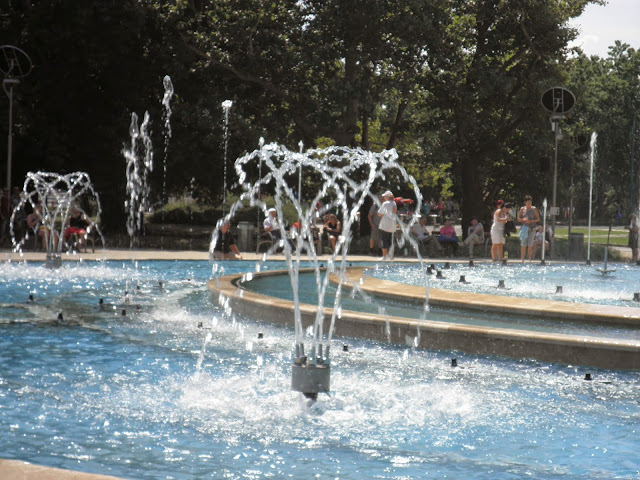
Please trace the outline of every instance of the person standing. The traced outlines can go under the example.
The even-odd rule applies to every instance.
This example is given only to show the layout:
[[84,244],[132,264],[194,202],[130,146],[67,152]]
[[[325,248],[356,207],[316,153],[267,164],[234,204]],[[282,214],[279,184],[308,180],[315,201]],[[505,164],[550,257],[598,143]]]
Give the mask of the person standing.
[[484,245],[484,229],[483,224],[479,221],[477,217],[472,217],[470,221],[470,225],[468,229],[468,237],[461,243],[469,248],[469,258],[473,258],[473,249],[475,245]]
[[628,245],[632,251],[632,261],[637,263],[638,259],[638,242],[639,238],[638,233],[638,229],[637,216],[634,214],[630,214],[630,224],[627,226],[625,226],[625,229],[629,230]]
[[[379,208],[378,203],[374,200],[372,205],[369,210],[368,215],[368,220],[371,228],[371,232],[369,244],[369,250],[371,255],[376,255],[377,250],[380,248],[379,227],[381,217],[378,216],[378,212]],[[381,196],[379,199],[381,203],[383,200]]]
[[503,249],[505,241],[505,235],[504,233],[505,225],[509,219],[509,213],[511,209],[511,203],[504,203],[501,199],[497,203],[498,207],[493,216],[493,223],[490,230],[492,243],[491,256],[493,261],[501,261],[503,256]]
[[528,259],[531,261],[533,257],[534,243],[535,241],[536,227],[540,221],[540,216],[536,207],[532,205],[532,197],[529,195],[524,195],[524,206],[519,209],[517,221],[522,224],[520,232],[521,252],[521,260],[524,261],[528,249]]
[[378,215],[380,218],[379,228],[380,232],[380,239],[382,246],[382,260],[390,260],[387,255],[393,241],[393,234],[396,228],[396,220],[397,206],[393,199],[395,195],[390,191],[386,191],[381,195],[385,200],[378,211]]

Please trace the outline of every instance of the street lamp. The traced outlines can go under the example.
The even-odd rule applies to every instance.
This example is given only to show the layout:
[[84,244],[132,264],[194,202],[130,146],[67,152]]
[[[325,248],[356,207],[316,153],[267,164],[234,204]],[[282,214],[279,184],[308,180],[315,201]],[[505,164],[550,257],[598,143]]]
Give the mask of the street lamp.
[[[568,113],[575,104],[575,97],[572,92],[562,87],[553,87],[544,92],[542,96],[541,103],[551,114],[551,126],[554,133],[554,169],[552,191],[552,205],[550,210],[550,214],[552,223],[552,230],[556,232],[556,221],[559,210],[556,203],[557,183],[558,163],[557,159],[558,155],[558,140],[562,140],[562,134],[558,123],[564,118],[564,114]],[[555,234],[551,244],[551,253],[555,255]]]
[[[635,182],[634,173],[635,155],[636,133],[636,123],[638,115],[640,112],[640,108],[634,112],[632,122],[632,126],[630,134],[631,151],[630,152],[630,198],[629,211],[631,212],[636,205],[634,201],[635,199]],[[640,176],[640,169],[638,172],[639,178]],[[640,185],[640,178],[639,179],[639,187]]]
[[13,88],[20,84],[19,78],[24,77],[29,74],[32,68],[32,63],[28,55],[23,51],[16,47],[8,45],[4,45],[0,47],[0,71],[4,75],[3,88],[9,99],[8,137],[7,156],[7,191],[9,206],[10,208],[11,184],[12,154],[12,127],[13,105]]

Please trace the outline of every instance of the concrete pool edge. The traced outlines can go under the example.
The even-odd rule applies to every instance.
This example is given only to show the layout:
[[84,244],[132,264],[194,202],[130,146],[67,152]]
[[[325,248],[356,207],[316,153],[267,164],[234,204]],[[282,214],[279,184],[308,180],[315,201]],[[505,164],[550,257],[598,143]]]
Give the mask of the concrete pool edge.
[[[334,336],[360,338],[397,344],[411,344],[423,349],[457,351],[473,354],[494,355],[516,358],[528,358],[543,361],[611,369],[640,370],[640,342],[612,340],[607,338],[553,334],[511,329],[481,327],[381,315],[342,310],[342,316],[336,323]],[[218,302],[229,306],[236,313],[269,322],[293,326],[294,304],[290,301],[257,293],[241,288],[240,283],[245,274],[233,274],[212,279],[208,283],[209,290],[218,297]],[[304,328],[314,324],[317,309],[315,305],[299,304]],[[273,271],[261,273],[253,273],[253,277],[265,275],[288,275],[286,271]],[[333,311],[329,308],[323,308],[324,319],[330,319]],[[349,270],[352,282],[356,274]]]
[[[608,305],[578,303],[496,295],[430,288],[429,293],[429,304],[433,306],[518,315],[533,315],[550,319],[570,320],[596,323],[601,322],[612,324],[640,327],[640,308]],[[427,287],[400,283],[364,275],[365,271],[372,267],[349,267],[345,273],[345,285],[350,287],[355,284],[364,291],[375,296],[414,303],[424,303]],[[337,282],[338,278],[333,276],[332,281]]]
[[117,477],[99,474],[86,473],[73,470],[63,469],[38,465],[18,460],[9,460],[0,458],[0,478],[3,480],[122,480]]

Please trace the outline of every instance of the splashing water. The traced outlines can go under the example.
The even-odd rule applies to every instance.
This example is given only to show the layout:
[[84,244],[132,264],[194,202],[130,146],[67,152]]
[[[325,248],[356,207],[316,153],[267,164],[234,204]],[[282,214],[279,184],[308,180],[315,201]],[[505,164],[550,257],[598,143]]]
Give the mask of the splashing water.
[[143,217],[148,205],[148,200],[150,189],[148,177],[153,170],[153,148],[150,136],[150,116],[147,110],[139,127],[138,122],[138,117],[136,113],[132,113],[130,127],[131,144],[129,148],[122,151],[127,162],[126,169],[126,185],[127,199],[124,204],[125,209],[128,213],[127,222],[127,231],[130,237],[130,247],[133,248],[136,242],[136,235],[142,232],[143,226]]
[[[41,230],[45,238],[48,266],[59,266],[59,257],[64,244],[64,234],[72,209],[77,209],[83,217],[89,224],[85,230],[84,241],[94,229],[99,234],[104,246],[104,239],[97,224],[83,208],[83,204],[94,204],[96,209],[96,220],[101,216],[101,207],[98,193],[94,189],[88,174],[83,172],[76,172],[64,175],[51,172],[28,172],[24,183],[20,201],[11,214],[10,230],[14,252],[21,252],[25,242],[29,239],[32,234],[37,238]],[[36,222],[29,227],[26,213],[27,205],[34,211]],[[21,217],[27,220],[26,232],[18,232],[14,227],[20,223]],[[52,263],[48,261],[57,256],[58,260]]]
[[170,78],[167,74],[163,79],[164,91],[164,95],[162,101],[163,112],[162,115],[164,127],[164,145],[163,168],[162,204],[167,204],[167,189],[166,185],[167,173],[167,164],[169,143],[172,135],[171,124],[171,118],[172,112],[170,103],[174,93],[174,89]]
[[225,100],[221,105],[223,109],[224,117],[224,143],[223,166],[223,214],[225,210],[227,205],[227,174],[228,152],[229,128],[229,115],[233,102],[230,100]]
[[[274,192],[279,238],[265,255],[264,259],[279,249],[283,249],[293,291],[295,337],[295,358],[306,358],[304,351],[303,334],[298,287],[300,264],[303,252],[313,266],[316,280],[318,300],[313,329],[311,350],[309,357],[311,364],[328,364],[330,344],[340,310],[342,285],[347,264],[346,259],[352,239],[352,228],[357,220],[359,211],[367,197],[379,205],[378,196],[371,193],[371,189],[394,182],[394,187],[405,185],[412,189],[417,199],[416,211],[420,211],[422,199],[417,183],[397,161],[397,153],[393,150],[376,153],[344,147],[332,147],[325,149],[311,149],[304,153],[296,153],[276,144],[263,145],[261,141],[261,148],[236,160],[235,165],[238,182],[244,192],[225,217],[219,221],[214,231],[210,249],[212,256],[218,241],[220,227],[232,218],[237,210],[246,204],[259,207],[264,215],[268,216],[268,206],[259,195],[261,191]],[[334,211],[341,220],[343,231],[329,260],[325,271],[319,263],[314,236],[318,234],[315,217]],[[308,182],[317,186],[317,194],[304,204],[296,193],[297,175],[303,167],[309,173]],[[324,303],[330,276],[335,274],[340,278],[333,304],[329,327],[325,334]],[[406,223],[398,217],[398,230],[401,242],[408,242],[421,260],[417,243],[408,232],[417,219],[411,216]],[[287,238],[283,210],[285,206],[295,210],[299,225],[289,242],[281,239]],[[255,172],[261,172],[256,179]]]
[[590,176],[589,199],[589,207],[588,230],[587,255],[587,262],[590,263],[591,230],[592,212],[593,188],[593,174],[595,158],[596,154],[597,138],[597,133],[593,132],[591,136],[590,145]]

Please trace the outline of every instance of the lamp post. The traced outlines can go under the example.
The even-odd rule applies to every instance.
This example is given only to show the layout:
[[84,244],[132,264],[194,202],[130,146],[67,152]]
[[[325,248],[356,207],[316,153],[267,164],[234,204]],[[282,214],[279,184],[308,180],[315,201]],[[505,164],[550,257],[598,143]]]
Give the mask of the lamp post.
[[[633,211],[634,207],[637,207],[635,201],[635,178],[634,173],[635,155],[636,133],[637,117],[640,112],[640,108],[634,112],[632,122],[632,126],[630,134],[630,142],[631,146],[630,153],[630,195],[629,212]],[[638,172],[639,178],[640,176],[640,169]],[[639,179],[639,187],[640,185],[640,178]]]
[[4,75],[3,84],[3,88],[9,99],[8,133],[7,152],[7,186],[8,204],[10,209],[11,187],[12,153],[12,128],[13,106],[13,92],[15,87],[21,83],[19,79],[29,74],[32,68],[32,62],[26,53],[20,49],[16,47],[8,45],[4,45],[0,47],[0,71]]
[[[552,225],[552,230],[556,232],[556,221],[559,210],[556,203],[558,162],[557,160],[558,154],[558,140],[562,139],[562,135],[559,126],[559,121],[564,118],[564,114],[568,113],[573,107],[575,103],[575,97],[572,92],[562,87],[553,87],[544,92],[541,99],[542,104],[551,114],[551,124],[554,135],[554,170],[552,190],[552,204],[550,213]],[[551,253],[555,256],[555,234],[551,244]]]

